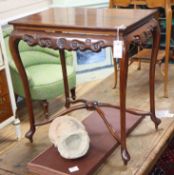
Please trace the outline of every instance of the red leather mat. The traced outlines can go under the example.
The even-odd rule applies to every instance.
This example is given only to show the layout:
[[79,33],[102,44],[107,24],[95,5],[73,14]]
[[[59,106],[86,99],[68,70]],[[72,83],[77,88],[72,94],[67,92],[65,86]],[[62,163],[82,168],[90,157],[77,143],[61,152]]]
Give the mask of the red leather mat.
[[[91,175],[106,159],[114,150],[119,144],[114,139],[110,134],[103,121],[97,113],[94,112],[88,116],[83,122],[90,137],[90,148],[88,152],[84,157],[74,160],[67,160],[61,157],[60,156],[56,148],[52,146],[38,156],[29,163],[28,162],[28,167],[30,171],[42,175],[71,175],[69,174],[78,175]],[[105,112],[107,119],[116,131],[120,133],[120,123],[119,110],[111,108],[106,108],[102,107],[103,111]],[[126,113],[126,130],[128,134],[133,130],[142,119],[143,117],[130,114]],[[68,172],[70,167],[75,167],[79,169],[78,171],[72,173]]]

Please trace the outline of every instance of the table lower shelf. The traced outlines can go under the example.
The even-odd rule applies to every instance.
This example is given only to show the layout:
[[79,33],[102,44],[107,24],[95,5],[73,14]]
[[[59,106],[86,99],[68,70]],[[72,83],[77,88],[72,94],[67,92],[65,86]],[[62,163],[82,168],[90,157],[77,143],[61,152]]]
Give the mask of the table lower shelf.
[[[29,163],[28,162],[28,167],[30,171],[41,175],[70,175],[69,168],[76,166],[79,168],[79,171],[74,172],[73,175],[91,175],[107,158],[114,150],[115,148],[119,146],[119,143],[115,141],[109,132],[103,121],[97,113],[98,112],[94,112],[88,116],[83,122],[90,137],[90,148],[88,152],[84,157],[74,160],[67,160],[61,157],[60,156],[56,148],[52,146],[35,158]],[[102,109],[106,115],[107,120],[111,123],[116,132],[120,134],[120,119],[119,110],[111,108],[102,107]],[[126,113],[126,133],[129,134],[138,124],[142,120],[143,116],[136,116],[132,114]]]

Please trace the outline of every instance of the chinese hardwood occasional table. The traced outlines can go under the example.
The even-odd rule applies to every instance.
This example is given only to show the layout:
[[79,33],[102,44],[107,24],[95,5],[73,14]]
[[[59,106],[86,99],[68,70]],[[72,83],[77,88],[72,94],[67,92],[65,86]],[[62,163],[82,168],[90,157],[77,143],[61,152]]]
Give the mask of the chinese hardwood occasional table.
[[[126,145],[126,113],[143,116],[149,115],[155,124],[156,130],[161,120],[157,118],[155,114],[154,88],[155,70],[155,66],[158,49],[159,48],[160,32],[159,25],[156,19],[155,19],[158,15],[156,10],[120,9],[98,9],[76,8],[52,8],[45,11],[32,15],[10,22],[14,26],[14,30],[11,35],[10,40],[10,47],[14,61],[19,72],[23,83],[29,115],[30,123],[30,130],[26,133],[26,137],[32,141],[32,138],[37,126],[49,123],[53,120],[53,118],[39,123],[35,122],[32,106],[30,91],[25,70],[22,64],[18,49],[18,45],[20,40],[27,42],[31,46],[39,45],[42,47],[52,48],[59,51],[61,60],[62,70],[64,81],[65,97],[66,101],[65,105],[67,109],[56,116],[62,115],[75,110],[85,108],[89,110],[95,110],[103,120],[113,138],[121,144],[121,152],[122,158],[125,164],[129,161],[130,157]],[[118,38],[123,41],[123,56],[120,60],[120,84],[119,88],[120,96],[120,103],[119,107],[112,104],[105,103],[94,101],[88,101],[83,99],[73,100],[70,99],[66,68],[66,63],[64,50],[73,51],[79,50],[81,51],[90,50],[98,53],[102,49],[108,47],[113,47],[113,42]],[[144,112],[126,109],[126,92],[128,72],[128,60],[129,62],[128,52],[130,44],[135,43],[141,44],[146,42],[151,37],[153,37],[152,55],[149,72],[150,106],[150,111]],[[115,132],[111,124],[108,122],[102,109],[104,107],[119,109],[120,125],[120,133]],[[122,25],[126,26],[118,32],[117,28]]]

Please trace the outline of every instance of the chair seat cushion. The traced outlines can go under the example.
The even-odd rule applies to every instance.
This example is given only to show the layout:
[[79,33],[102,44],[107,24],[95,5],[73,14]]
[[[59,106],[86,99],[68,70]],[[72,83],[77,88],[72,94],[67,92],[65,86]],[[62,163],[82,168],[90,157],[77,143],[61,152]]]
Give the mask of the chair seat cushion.
[[[41,64],[39,65],[35,65],[27,67],[26,70],[29,81],[31,95],[33,100],[37,100],[50,99],[60,95],[63,94],[64,90],[64,87],[62,77],[62,70],[61,65],[57,64]],[[13,79],[13,82],[15,93],[16,91],[18,95],[23,96],[24,96],[24,93],[21,81],[18,79],[20,78],[18,73],[17,72]],[[68,88],[72,88],[75,87],[76,81],[75,73],[73,67],[68,65],[67,66],[67,70],[69,85],[70,87]]]

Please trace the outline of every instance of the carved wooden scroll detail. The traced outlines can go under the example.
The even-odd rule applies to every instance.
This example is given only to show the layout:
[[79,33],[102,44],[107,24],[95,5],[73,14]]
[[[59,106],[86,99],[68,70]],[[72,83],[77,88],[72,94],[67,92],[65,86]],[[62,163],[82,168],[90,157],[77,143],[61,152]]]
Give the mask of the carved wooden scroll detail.
[[[22,38],[28,45],[33,46],[38,45],[42,47],[52,48],[56,50],[61,50],[65,49],[70,51],[75,50],[82,50],[80,51],[90,50],[95,52],[99,52],[102,48],[111,47],[113,46],[113,41],[116,37],[116,32],[115,35],[109,36],[110,38],[109,40],[104,38],[105,39],[98,39],[84,38],[86,37],[79,38],[75,36],[64,37],[62,34],[58,35],[55,33],[41,33],[28,32],[27,34],[25,33],[22,35],[20,34]],[[128,43],[134,43],[139,45],[142,46],[146,43],[148,39],[152,37],[153,30],[158,26],[157,20],[153,19],[147,23],[134,32],[131,33],[127,35],[127,36]],[[119,37],[121,38],[125,37],[123,36],[124,37]]]
[[137,35],[133,35],[132,41],[134,41],[132,42],[141,46],[144,46],[150,38],[152,38],[153,31],[158,24],[158,22],[154,19],[152,20],[151,21],[148,25],[147,25],[145,29],[139,32],[138,33]]
[[22,38],[29,46],[33,46],[38,45],[42,47],[52,48],[58,50],[64,49],[71,50],[80,50],[82,51],[87,50],[91,50],[95,52],[98,52],[103,48],[110,46],[112,46],[111,43],[113,42],[108,42],[104,40],[93,40],[89,38],[83,39],[71,39],[60,37],[54,37],[50,38],[41,36],[36,34],[35,35],[29,34],[25,34]]

